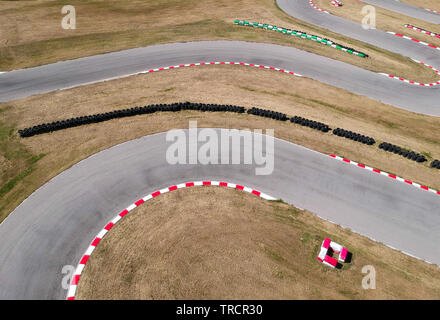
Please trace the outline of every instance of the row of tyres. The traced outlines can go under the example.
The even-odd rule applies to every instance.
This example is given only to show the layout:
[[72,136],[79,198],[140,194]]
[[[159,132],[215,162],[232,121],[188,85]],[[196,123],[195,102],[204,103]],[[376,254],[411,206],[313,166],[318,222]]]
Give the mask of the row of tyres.
[[408,159],[418,162],[424,162],[428,160],[424,156],[417,153],[413,151],[405,149],[390,143],[384,142],[382,142],[379,146],[379,148],[389,152],[400,155]]
[[20,137],[30,137],[36,135],[60,130],[79,126],[88,124],[97,123],[114,119],[158,112],[177,112],[183,110],[208,111],[213,112],[226,112],[245,113],[245,108],[243,107],[230,105],[210,104],[183,102],[177,102],[179,103],[163,104],[156,104],[140,107],[136,107],[128,109],[115,110],[110,112],[72,118],[65,120],[42,124],[27,128],[18,131]]
[[326,133],[327,132],[331,130],[331,128],[326,124],[312,120],[307,119],[302,117],[296,116],[295,116],[290,119],[291,124],[292,123],[293,123],[308,127],[313,129],[321,131]]
[[273,119],[281,121],[285,121],[288,119],[286,114],[269,110],[252,107],[251,109],[248,109],[247,113],[250,114]]
[[337,135],[337,136],[346,138],[354,141],[363,143],[364,144],[371,145],[375,144],[375,139],[361,134],[346,130],[339,128],[337,128],[333,130],[333,134]]
[[[21,137],[30,137],[36,135],[89,124],[101,122],[113,119],[145,114],[151,114],[157,112],[176,112],[184,110],[204,111],[213,112],[224,112],[245,113],[246,109],[243,107],[231,105],[209,104],[186,102],[179,102],[168,104],[156,104],[140,107],[112,111],[110,112],[72,118],[65,120],[42,124],[17,131]],[[326,124],[298,116],[295,116],[289,119],[286,114],[270,110],[253,107],[247,110],[248,114],[269,118],[276,120],[283,121],[290,120],[290,122],[314,129],[326,133],[332,129]],[[397,154],[420,163],[428,161],[424,156],[409,150],[404,149],[391,143],[383,142],[379,146],[380,149]],[[339,128],[333,129],[333,134],[342,137],[369,145],[376,144],[373,138]],[[431,162],[430,167],[440,169],[440,160],[435,160]]]
[[306,39],[314,41],[334,48],[357,56],[366,58],[368,55],[353,48],[342,45],[338,43],[334,42],[329,39],[306,33],[302,31],[279,27],[272,25],[262,23],[245,21],[246,20],[235,20],[234,23],[235,24],[243,26],[251,26],[255,28],[260,28],[274,31],[304,39]]
[[430,165],[430,167],[438,169],[440,169],[440,160],[433,160]]

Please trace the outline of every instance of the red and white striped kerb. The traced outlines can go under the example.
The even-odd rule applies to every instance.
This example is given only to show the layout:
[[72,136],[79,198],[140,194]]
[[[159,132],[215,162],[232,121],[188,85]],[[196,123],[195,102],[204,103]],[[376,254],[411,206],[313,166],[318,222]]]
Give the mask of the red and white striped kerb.
[[325,13],[329,14],[329,12],[320,8],[313,3],[313,0],[309,0],[309,2],[310,6],[317,10],[322,12]]
[[435,190],[425,186],[419,184],[388,173],[384,171],[367,166],[348,159],[344,158],[331,154],[329,156],[337,160],[345,162],[356,166],[367,170],[371,172],[377,173],[382,175],[393,179],[413,186],[422,189],[426,191],[440,195],[440,191]]
[[231,65],[250,66],[254,67],[267,69],[272,70],[283,72],[294,76],[302,77],[302,75],[291,71],[280,68],[275,67],[256,64],[251,63],[237,62],[222,61],[220,62],[202,62],[198,63],[184,64],[172,66],[157,68],[139,72],[139,74],[143,74],[153,72],[175,69],[187,67],[199,66],[212,65]]
[[[379,73],[386,76],[409,84],[423,86],[429,87],[436,86],[440,84],[440,80],[436,82],[430,83],[422,83],[406,79],[396,76],[385,73]],[[440,50],[440,48],[433,45],[427,43],[396,33],[392,32],[386,32],[403,38],[414,41],[423,45],[425,45],[429,46],[438,50]],[[439,74],[439,70],[423,62],[413,59],[414,61],[423,65],[431,69],[438,74]]]
[[251,188],[233,183],[214,181],[195,181],[175,185],[170,187],[159,190],[148,195],[140,199],[119,213],[116,217],[106,224],[104,228],[99,232],[89,246],[79,262],[71,281],[68,291],[67,300],[74,300],[79,280],[85,266],[89,258],[99,243],[111,228],[132,210],[141,205],[147,201],[165,193],[179,189],[197,186],[215,186],[226,187],[241,190],[252,194],[267,200],[276,200],[276,198]]
[[426,9],[428,8],[424,9],[432,13],[439,14],[440,14],[440,12],[430,9]]
[[440,38],[440,35],[417,27],[412,25],[406,24],[405,23],[405,27],[422,33],[429,35],[433,37]]
[[384,73],[379,73],[393,79],[401,81],[409,84],[423,86],[427,87],[431,87],[436,86],[440,84],[440,80],[436,82],[432,83],[424,84],[426,83],[421,83],[406,79],[392,75]]
[[[343,247],[339,244],[335,242],[328,238],[325,238],[321,246],[320,251],[317,257],[317,259],[325,265],[326,265],[332,268],[336,268],[338,264],[338,261],[345,262],[348,252],[348,250]],[[328,255],[328,254],[330,247],[333,251],[333,252],[339,255],[338,260]]]
[[434,45],[418,40],[404,35],[389,31],[387,31],[387,33],[392,34],[405,39],[413,41],[422,45],[428,46],[435,49],[440,50],[440,47],[438,47]]
[[[421,83],[406,79],[392,75],[384,73],[379,73],[381,74],[394,79],[399,80],[406,83],[414,85],[425,86],[429,87],[436,86],[440,84],[440,80],[436,82],[432,83],[424,84],[426,83]],[[423,65],[431,69],[436,73],[439,74],[439,70],[438,70],[432,66],[429,65],[423,62],[413,59],[415,62]]]

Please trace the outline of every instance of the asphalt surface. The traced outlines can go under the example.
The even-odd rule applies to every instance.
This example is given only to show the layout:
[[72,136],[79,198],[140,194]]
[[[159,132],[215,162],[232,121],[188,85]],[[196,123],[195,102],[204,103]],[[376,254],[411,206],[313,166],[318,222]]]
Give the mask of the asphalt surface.
[[[440,67],[440,51],[387,33],[388,29],[384,31],[376,29],[364,29],[361,24],[362,15],[359,15],[359,23],[341,18],[334,15],[321,12],[315,9],[305,0],[277,0],[277,3],[281,10],[295,18],[323,28],[384,49],[388,51],[400,54],[426,63],[435,67]],[[403,89],[398,92],[389,94],[400,94]],[[374,51],[365,53],[374,54]],[[408,88],[408,84],[406,86],[402,88]],[[436,94],[440,95],[438,91]]]
[[400,14],[426,21],[431,23],[440,24],[440,16],[432,13],[422,8],[417,7],[404,3],[394,0],[360,0],[363,2],[376,6],[381,7],[388,10],[396,12]]
[[[408,110],[431,115],[440,116],[440,108],[437,102],[440,94],[438,89],[410,85],[391,79],[379,74],[356,67],[352,65],[313,54],[290,47],[276,45],[235,41],[205,41],[199,42],[164,44],[66,61],[34,68],[13,71],[0,76],[0,101],[15,99],[34,94],[48,92],[56,90],[128,75],[155,68],[190,63],[216,61],[235,61],[259,64],[283,68],[337,87],[362,95]],[[406,40],[393,38],[400,43]],[[411,41],[406,41],[406,45],[412,45]],[[422,51],[427,48],[416,48]],[[438,52],[436,58],[440,57]]]
[[[418,257],[440,265],[440,227],[439,196],[335,160],[327,156],[281,140],[275,140],[275,170],[271,176],[256,176],[253,165],[168,165],[164,158],[167,146],[163,133],[130,141],[93,155],[60,174],[36,191],[10,214],[0,226],[0,299],[64,299],[67,292],[61,286],[63,265],[75,266],[97,232],[120,211],[146,194],[181,182],[205,179],[220,180],[247,185],[317,214],[322,217]],[[0,100],[4,101],[127,75],[154,68],[185,63],[228,60],[269,65],[291,70],[320,81],[409,110],[439,116],[438,89],[414,87],[353,66],[292,48],[272,45],[229,41],[208,41],[153,46],[57,63],[50,65],[10,72],[0,75]],[[419,46],[376,30],[365,31],[355,24],[330,15],[324,15],[311,8],[306,1],[277,1],[281,8],[299,18],[318,25],[325,24],[332,30],[370,42],[395,52],[400,50],[410,52],[410,56],[436,66],[440,65],[437,51]],[[379,38],[374,40],[376,32]]]
[[276,140],[274,149],[275,161],[273,174],[266,176],[255,176],[255,165],[168,165],[165,156],[168,144],[163,133],[127,142],[96,154],[80,162],[56,177],[39,189],[18,207],[0,226],[0,299],[64,299],[67,291],[60,287],[63,275],[61,271],[64,265],[76,265],[87,247],[104,225],[126,207],[148,193],[179,183],[204,179],[226,181],[249,186],[302,208],[310,210],[325,218],[419,257],[440,264],[440,227],[439,196],[341,162],[322,154],[282,140]]

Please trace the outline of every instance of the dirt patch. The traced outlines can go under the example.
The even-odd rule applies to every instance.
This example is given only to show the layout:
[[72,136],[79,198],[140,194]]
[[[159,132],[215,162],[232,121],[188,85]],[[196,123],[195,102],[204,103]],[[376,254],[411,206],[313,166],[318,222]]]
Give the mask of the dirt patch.
[[[110,231],[100,243],[89,260],[80,279],[77,294],[77,299],[436,299],[440,298],[439,268],[415,259],[320,219],[310,213],[279,202],[270,202],[244,192],[217,187],[196,187],[171,192],[156,198],[134,210]],[[353,254],[352,263],[344,264],[341,270],[333,270],[321,264],[315,257],[325,236],[346,246]],[[376,290],[366,290],[362,289],[362,268],[365,264],[374,266],[376,273]]]
[[32,192],[54,176],[92,154],[120,143],[146,135],[175,128],[188,128],[188,120],[198,120],[199,127],[212,127],[262,129],[275,129],[275,136],[327,154],[333,153],[401,176],[440,189],[440,172],[424,164],[415,163],[397,155],[383,151],[374,146],[368,146],[335,136],[286,122],[282,122],[245,114],[186,112],[144,115],[74,128],[24,139],[18,138],[16,129],[67,118],[149,104],[185,101],[239,105],[249,108],[254,106],[309,118],[329,124],[333,128],[340,127],[374,137],[378,142],[387,141],[420,152],[429,153],[429,160],[440,158],[440,119],[404,111],[309,79],[296,77],[272,71],[236,66],[205,66],[193,68],[165,71],[121,79],[35,96],[0,105],[5,122],[15,130],[9,130],[4,144],[0,144],[0,153],[4,158],[11,145],[16,150],[14,159],[2,159],[3,176],[0,176],[0,185],[6,184],[26,170],[31,162],[33,170],[16,182],[14,187],[0,198],[1,220]]

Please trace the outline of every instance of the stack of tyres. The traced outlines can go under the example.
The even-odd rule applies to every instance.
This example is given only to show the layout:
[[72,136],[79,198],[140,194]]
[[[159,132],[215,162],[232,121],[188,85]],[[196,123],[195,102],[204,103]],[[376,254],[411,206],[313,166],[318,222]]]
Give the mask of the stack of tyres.
[[438,169],[440,169],[440,160],[436,160],[438,159],[434,160],[433,160],[430,165],[430,167]]
[[375,139],[361,134],[339,128],[337,128],[333,130],[333,134],[342,137],[355,141],[360,142],[364,144],[371,145],[375,144]]
[[397,146],[393,144],[385,142],[382,142],[379,146],[379,148],[389,152],[400,155],[406,158],[420,163],[424,162],[428,160],[424,156],[417,153],[413,151],[401,148],[400,146]]
[[127,109],[116,110],[105,113],[101,113],[93,115],[76,117],[60,121],[38,125],[20,130],[18,132],[21,137],[30,137],[36,135],[60,130],[93,123],[97,123],[114,119],[146,114],[151,114],[157,112],[177,112],[183,110],[192,110],[218,112],[226,112],[245,113],[245,108],[243,107],[230,105],[208,104],[185,102],[176,102],[178,103],[164,104],[154,104],[146,106]]
[[331,130],[331,128],[326,124],[312,120],[311,120],[297,116],[295,116],[290,119],[291,123],[294,123],[309,127],[323,132],[327,132]]
[[269,110],[262,109],[253,107],[250,109],[248,109],[247,113],[250,114],[258,116],[270,118],[281,121],[285,121],[288,119],[286,114]]

